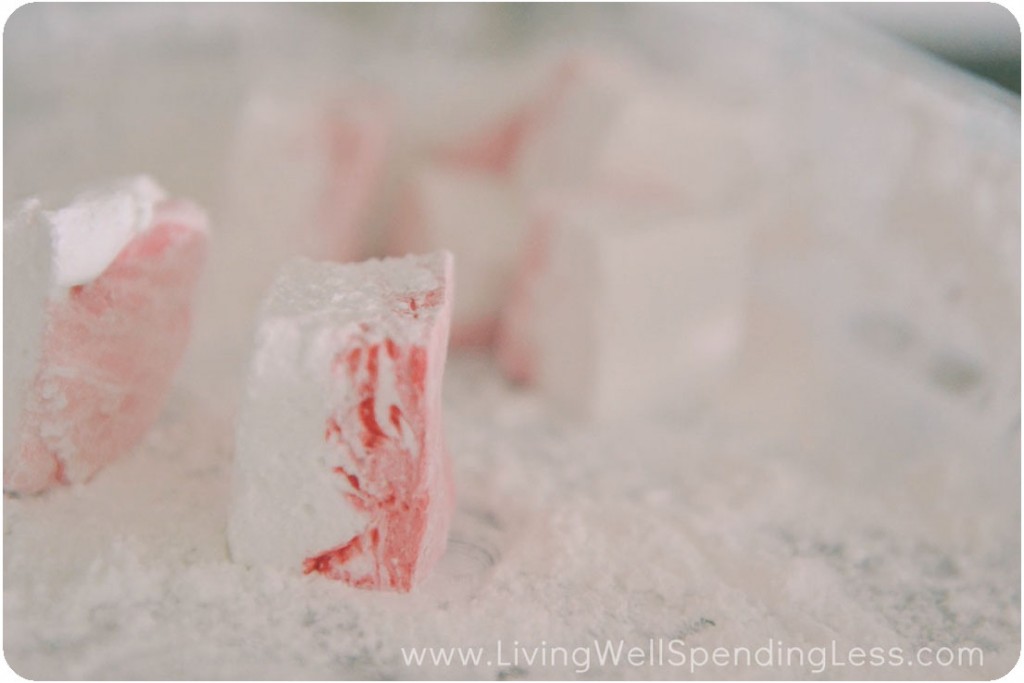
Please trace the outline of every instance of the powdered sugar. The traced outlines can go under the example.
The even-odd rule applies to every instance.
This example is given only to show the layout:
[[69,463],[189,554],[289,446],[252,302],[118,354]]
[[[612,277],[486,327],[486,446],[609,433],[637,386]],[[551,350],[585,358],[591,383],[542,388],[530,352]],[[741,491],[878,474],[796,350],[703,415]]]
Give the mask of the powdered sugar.
[[[995,675],[1017,658],[1004,634],[1016,628],[1012,597],[1001,589],[1016,576],[1016,559],[1002,545],[1014,532],[998,477],[935,478],[958,460],[956,448],[926,462],[902,457],[890,482],[824,469],[811,451],[796,451],[740,418],[694,414],[683,420],[642,420],[627,426],[572,428],[550,421],[537,397],[509,390],[489,360],[464,356],[451,364],[446,389],[447,430],[461,496],[448,552],[429,581],[408,596],[375,595],[293,572],[246,568],[228,561],[224,539],[233,424],[217,398],[182,386],[138,458],[118,462],[87,487],[63,491],[48,500],[8,501],[6,620],[8,659],[17,670],[48,676],[297,677],[390,676],[564,676],[573,668],[498,664],[494,643],[503,638],[506,657],[513,643],[583,645],[607,637],[643,646],[649,637],[680,637],[693,646],[746,645],[756,649],[773,637],[788,644],[901,645],[987,642],[985,675]],[[401,646],[487,646],[491,665],[405,666]],[[602,675],[679,675],[679,668],[595,665]],[[956,600],[957,622],[947,621],[932,600],[937,593]],[[705,669],[712,678],[765,672],[761,668]],[[993,466],[999,449],[972,452],[974,460]],[[891,456],[880,454],[854,467],[865,473]],[[773,673],[797,676],[805,668],[780,667]]]
[[141,176],[117,181],[108,187],[96,188],[77,196],[64,208],[46,212],[47,219],[52,223],[55,246],[55,285],[66,288],[89,282],[103,272],[129,242],[136,236],[151,227],[155,203],[166,198],[166,193],[151,178]]
[[[353,324],[369,316],[377,315],[388,302],[435,289],[441,284],[430,270],[419,266],[416,258],[397,258],[371,259],[348,268],[338,268],[337,264],[298,258],[285,265],[280,272],[276,287],[271,289],[263,307],[263,315],[271,318],[282,315],[299,319],[310,316],[321,322],[339,326]],[[422,318],[413,323],[413,327],[426,327],[436,314],[434,309],[425,309]],[[388,328],[386,332],[401,336],[407,334],[409,328]],[[387,316],[380,316],[383,324],[388,325]]]
[[343,265],[297,259],[286,266],[272,287],[258,329],[244,403],[239,418],[232,512],[228,533],[233,559],[239,562],[321,574],[362,587],[407,591],[422,579],[443,551],[453,504],[450,467],[442,433],[440,395],[451,306],[451,255],[442,253]]
[[[4,490],[12,493],[35,493],[55,485],[88,480],[102,466],[132,449],[155,420],[189,337],[192,293],[204,263],[206,237],[203,211],[179,199],[142,210],[148,223],[120,247],[110,263],[86,283],[67,288],[49,278],[68,262],[87,263],[108,248],[128,229],[117,207],[126,201],[120,189],[91,191],[80,200],[50,214],[38,210],[38,202],[30,201],[5,227],[6,264],[12,284],[13,311],[20,317],[11,336],[11,353],[5,355],[13,382],[8,398],[16,399],[7,428],[4,456]],[[100,245],[99,251],[90,252],[91,242],[76,243],[80,233]],[[73,247],[89,252],[78,260],[66,252]],[[135,188],[152,186],[149,180]]]

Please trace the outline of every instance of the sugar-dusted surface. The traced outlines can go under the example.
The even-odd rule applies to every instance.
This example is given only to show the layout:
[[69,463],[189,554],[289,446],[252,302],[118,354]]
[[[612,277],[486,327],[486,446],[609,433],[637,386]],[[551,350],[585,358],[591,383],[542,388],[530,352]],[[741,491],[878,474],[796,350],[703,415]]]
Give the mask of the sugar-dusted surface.
[[[229,402],[210,392],[213,382],[183,381],[140,453],[107,469],[88,487],[61,489],[45,499],[5,501],[5,654],[16,671],[36,677],[484,677],[557,677],[571,674],[568,668],[498,664],[494,647],[501,638],[506,662],[513,643],[585,645],[606,637],[644,646],[650,637],[680,637],[692,646],[762,646],[770,637],[788,644],[858,646],[976,645],[985,651],[985,666],[943,670],[942,674],[989,678],[1007,670],[1017,658],[1017,595],[1019,538],[1012,493],[1020,467],[1010,442],[978,439],[961,424],[928,420],[930,453],[911,431],[895,438],[856,430],[890,413],[900,420],[920,409],[895,394],[880,395],[872,408],[836,396],[828,406],[846,411],[842,420],[824,410],[803,424],[799,444],[789,437],[794,423],[780,418],[768,430],[737,403],[680,417],[656,417],[617,426],[574,428],[550,420],[537,397],[509,389],[489,359],[462,356],[451,361],[445,387],[446,426],[460,497],[448,550],[429,581],[409,595],[372,594],[316,577],[230,563],[224,540],[233,434]],[[478,645],[488,649],[480,666],[405,666],[401,646]],[[590,675],[657,677],[684,675],[687,670],[594,664]],[[708,668],[702,677],[806,676],[807,669]],[[837,436],[847,457],[833,458],[827,445]],[[914,669],[885,669],[872,675],[915,676]],[[861,677],[848,668],[837,675]]]
[[90,190],[75,197],[67,206],[46,213],[53,225],[55,253],[55,283],[62,288],[85,284],[97,278],[114,261],[125,246],[134,238],[152,227],[155,206],[167,198],[166,193],[154,180],[146,176],[138,176],[112,182],[108,186]]
[[454,505],[451,468],[442,433],[440,396],[452,302],[452,257],[445,251],[427,255],[343,265],[296,260],[283,267],[263,308],[238,427],[231,513],[228,535],[232,558],[243,564],[272,566],[307,574],[318,574],[364,588],[408,591],[426,575],[443,552]]
[[[205,261],[206,216],[186,200],[162,200],[162,190],[144,177],[80,197],[61,210],[42,212],[30,202],[5,231],[5,247],[14,252],[5,264],[14,267],[15,282],[5,298],[16,312],[10,321],[13,352],[5,357],[13,377],[10,397],[20,411],[5,425],[4,490],[19,493],[36,493],[55,485],[85,482],[103,466],[132,451],[158,416],[189,337],[193,294]],[[34,232],[44,236],[36,254],[19,233]],[[35,272],[31,260],[38,257],[51,261]],[[40,274],[50,275],[49,280],[37,280]]]
[[400,305],[407,307],[414,305],[416,297],[443,285],[436,272],[423,266],[420,257],[372,259],[347,268],[339,268],[337,264],[297,259],[283,266],[279,279],[269,293],[262,312],[268,319],[291,318],[304,327],[327,323],[334,326],[354,325],[369,319],[382,326],[384,332],[400,337],[421,332],[434,322],[440,311],[435,307],[427,307],[414,318],[401,318],[390,315],[393,307]]

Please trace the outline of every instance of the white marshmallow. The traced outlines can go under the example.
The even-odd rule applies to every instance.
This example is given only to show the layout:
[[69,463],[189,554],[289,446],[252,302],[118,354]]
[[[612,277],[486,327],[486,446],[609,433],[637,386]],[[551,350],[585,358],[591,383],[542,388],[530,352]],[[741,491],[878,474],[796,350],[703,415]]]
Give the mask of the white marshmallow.
[[612,418],[655,408],[663,401],[688,400],[701,396],[731,365],[741,338],[746,272],[746,226],[732,219],[687,217],[685,213],[652,206],[591,201],[568,207],[549,226],[533,299],[535,310],[532,323],[535,381],[544,394],[567,413],[598,418]]
[[442,253],[343,265],[295,259],[283,268],[264,304],[253,353],[245,400],[238,424],[229,542],[235,561],[318,573],[362,587],[409,590],[441,555],[454,502],[449,467],[441,430],[440,390],[446,350],[451,301],[451,255]]
[[189,337],[192,295],[203,265],[207,235],[205,213],[187,201],[166,199],[164,191],[146,176],[121,180],[83,193],[61,208],[46,211],[38,199],[24,203],[4,225],[6,304],[4,488],[13,493],[35,493],[59,484],[85,482],[108,463],[134,449],[157,417]]
[[271,271],[292,255],[345,261],[356,258],[363,245],[358,231],[382,172],[388,135],[387,118],[380,103],[367,99],[342,100],[261,96],[250,100],[239,121],[229,173],[226,218],[229,229],[245,239],[274,247],[255,251],[274,253],[278,259],[270,265]]
[[453,345],[475,345],[487,342],[493,333],[510,284],[523,239],[525,215],[520,199],[511,184],[499,176],[468,170],[434,166],[419,173],[412,183],[406,213],[399,225],[391,247],[395,253],[420,252],[435,249],[451,250],[458,262],[459,295],[455,301],[453,313]]
[[755,178],[754,122],[747,111],[699,96],[688,96],[674,84],[640,76],[624,65],[585,59],[566,68],[562,84],[537,118],[515,165],[516,179],[528,196],[535,198],[588,188],[625,197],[671,198],[686,202],[688,206],[719,207],[745,195]]

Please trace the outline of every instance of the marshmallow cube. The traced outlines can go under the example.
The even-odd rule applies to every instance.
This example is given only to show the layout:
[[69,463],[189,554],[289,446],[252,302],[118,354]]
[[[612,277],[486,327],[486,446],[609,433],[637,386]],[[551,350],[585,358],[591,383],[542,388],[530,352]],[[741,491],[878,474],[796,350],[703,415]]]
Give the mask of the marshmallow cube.
[[4,225],[5,330],[4,365],[8,375],[4,387],[4,490],[13,493],[36,493],[56,485],[84,482],[108,463],[127,453],[142,439],[158,415],[189,337],[193,293],[202,270],[207,239],[205,214],[187,201],[168,199],[162,189],[147,177],[136,177],[84,193],[63,208],[47,211],[39,200],[27,200]]
[[389,134],[386,112],[382,104],[372,99],[330,100],[263,97],[252,98],[240,117],[230,169],[226,212],[228,227],[244,239],[265,245],[250,256],[268,254],[275,258],[264,266],[268,282],[282,261],[296,255],[340,261],[357,260],[366,246],[361,230],[383,177]]
[[520,256],[515,268],[506,299],[500,313],[494,347],[495,358],[501,371],[507,380],[517,384],[534,384],[537,360],[536,337],[537,298],[540,278],[547,266],[547,244],[554,222],[559,221],[560,207],[557,201],[554,206],[542,203],[535,205],[529,213],[528,226]]
[[390,249],[395,254],[414,253],[437,249],[451,250],[459,264],[460,295],[454,302],[452,329],[452,345],[456,347],[490,346],[496,331],[500,312],[514,273],[526,225],[521,201],[511,184],[499,176],[471,170],[433,166],[425,169],[413,179]]
[[742,329],[746,268],[747,237],[742,223],[722,219],[692,220],[684,213],[643,205],[627,205],[593,201],[567,208],[544,222],[543,257],[533,262],[533,283],[520,291],[519,319],[527,325],[506,331],[519,350],[531,355],[519,362],[543,394],[566,413],[580,417],[613,418],[655,408],[667,401],[697,399],[728,371],[738,348]]
[[502,118],[479,130],[474,131],[439,151],[438,156],[441,162],[452,166],[499,174],[507,173],[518,155],[524,139],[531,127],[533,118],[531,109],[524,106],[516,110],[509,112]]
[[[457,135],[439,150],[438,161],[463,168],[506,174],[514,169],[528,139],[556,113],[570,88],[581,80],[608,77],[622,70],[617,62],[604,60],[592,54],[574,51],[560,58],[553,64],[544,59],[539,71],[528,67],[526,72],[517,74],[503,73],[499,79],[501,96],[488,98],[493,100],[482,121],[464,122]],[[486,93],[496,80],[492,73],[484,83],[465,84],[464,90],[475,94]]]
[[283,263],[295,256],[343,262],[358,260],[371,250],[369,222],[383,182],[391,131],[385,106],[367,97],[335,98],[313,96],[287,97],[262,94],[250,99],[240,114],[228,162],[222,226],[211,252],[210,295],[201,302],[202,329],[212,336],[202,347],[223,349],[224,355],[238,360],[237,374],[244,377],[244,357],[263,295]]
[[534,199],[587,189],[620,197],[684,201],[691,208],[718,207],[743,197],[752,184],[756,157],[754,140],[755,123],[746,110],[721,103],[709,97],[686,96],[677,84],[663,82],[625,64],[591,59],[577,59],[563,65],[529,132],[524,136],[512,171],[525,194]]
[[238,425],[229,536],[231,555],[238,562],[318,574],[362,588],[409,591],[443,554],[454,505],[453,480],[442,434],[441,393],[452,298],[452,256],[439,253],[342,265],[295,259],[284,266],[265,301],[256,338],[245,399]]

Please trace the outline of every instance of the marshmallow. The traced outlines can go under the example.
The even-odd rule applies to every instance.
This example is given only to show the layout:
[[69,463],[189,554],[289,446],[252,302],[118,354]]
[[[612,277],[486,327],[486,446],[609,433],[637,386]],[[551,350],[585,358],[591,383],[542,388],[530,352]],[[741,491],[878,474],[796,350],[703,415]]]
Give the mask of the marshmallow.
[[532,124],[532,110],[525,105],[508,113],[498,119],[440,149],[437,155],[440,162],[451,166],[493,173],[506,173],[510,169],[522,146],[524,139]]
[[472,102],[465,102],[467,109],[484,109],[481,119],[462,122],[462,127],[436,151],[437,160],[447,165],[499,174],[510,174],[514,169],[528,140],[555,112],[567,89],[586,74],[616,68],[596,57],[585,53],[573,53],[557,60],[552,67],[546,57],[539,64],[527,65],[524,71],[517,72],[501,71],[497,80],[500,85],[498,93],[489,92],[496,80],[493,72],[479,83],[466,83],[464,89],[473,93]]
[[284,266],[265,301],[251,362],[245,401],[238,424],[229,535],[230,550],[235,561],[318,574],[362,588],[409,591],[442,555],[454,506],[453,480],[442,434],[441,391],[452,299],[452,256],[445,251],[427,255],[343,265],[296,259]]
[[258,97],[249,102],[239,122],[229,174],[226,219],[229,228],[248,241],[261,243],[265,248],[251,250],[253,254],[266,253],[274,257],[269,263],[261,264],[267,281],[286,259],[296,255],[340,261],[358,260],[366,245],[360,230],[382,178],[390,132],[382,104],[365,98],[347,101]]
[[459,265],[460,294],[454,302],[452,329],[452,346],[486,346],[492,342],[501,308],[513,275],[525,228],[525,216],[519,197],[509,183],[498,176],[470,170],[432,166],[418,173],[412,182],[390,248],[391,253],[400,254],[445,249],[453,253]]
[[546,256],[549,234],[559,216],[558,202],[541,202],[531,211],[523,247],[511,281],[506,299],[500,313],[494,348],[495,358],[504,376],[513,383],[530,385],[535,382],[537,357],[536,340],[536,323],[538,282],[547,265]]
[[201,348],[214,350],[224,362],[233,364],[239,382],[244,376],[244,351],[251,339],[260,302],[281,264],[295,256],[344,262],[360,259],[371,248],[367,221],[374,212],[384,174],[391,127],[382,104],[367,98],[338,99],[306,95],[292,97],[263,95],[253,97],[242,110],[234,133],[226,177],[223,224],[212,246],[209,295],[200,303]]
[[756,165],[755,124],[748,111],[704,97],[685,95],[685,91],[622,62],[607,61],[585,56],[567,60],[561,65],[533,115],[529,132],[524,136],[511,171],[525,194],[533,199],[586,189],[628,198],[679,200],[691,207],[720,207],[741,198],[753,184]]
[[653,408],[666,401],[689,400],[703,395],[731,366],[741,338],[746,271],[747,227],[737,220],[716,217],[697,220],[679,209],[653,204],[590,199],[586,201],[566,200],[550,205],[534,225],[533,256],[525,260],[499,335],[498,357],[511,379],[534,382],[551,402],[572,416],[612,419]]
[[4,225],[4,264],[6,289],[4,365],[10,381],[5,381],[4,489],[13,493],[35,493],[53,486],[86,481],[103,466],[128,452],[141,440],[158,415],[189,336],[192,300],[206,251],[206,216],[190,202],[166,199],[164,191],[147,177],[137,177],[85,192],[63,207],[48,211],[39,200],[27,200]]

